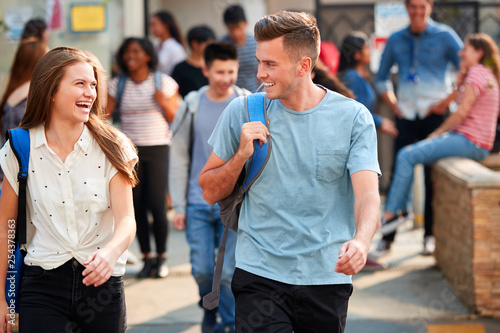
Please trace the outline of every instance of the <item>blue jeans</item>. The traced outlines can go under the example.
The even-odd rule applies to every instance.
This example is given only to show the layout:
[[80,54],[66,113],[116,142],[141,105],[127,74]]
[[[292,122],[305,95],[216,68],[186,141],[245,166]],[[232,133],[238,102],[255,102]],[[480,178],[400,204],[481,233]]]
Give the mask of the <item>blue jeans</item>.
[[[213,278],[215,263],[215,251],[219,246],[224,228],[223,224],[219,216],[219,209],[218,205],[211,206],[207,205],[188,205],[186,212],[186,232],[187,240],[190,246],[190,260],[192,267],[192,273],[199,287],[199,293],[201,298],[210,292],[212,288]],[[220,288],[220,298],[218,310],[223,326],[230,326],[234,327],[235,317],[235,301],[231,289],[231,282],[235,267],[235,247],[237,234],[230,229],[227,238],[226,248]]]
[[20,333],[50,333],[54,332],[82,333],[86,332],[105,333],[124,333],[126,329],[126,315],[124,286],[122,277],[112,277],[105,283],[98,287],[84,285],[82,273],[85,268],[73,258],[56,269],[46,270],[38,266],[26,265],[20,295]]
[[489,151],[473,143],[460,133],[449,132],[433,139],[426,139],[405,147],[400,150],[397,155],[394,174],[387,200],[385,210],[393,212],[404,209],[407,202],[414,175],[414,167],[418,164],[430,164],[442,158],[455,156],[460,157],[464,157],[479,161],[483,160],[489,153]]

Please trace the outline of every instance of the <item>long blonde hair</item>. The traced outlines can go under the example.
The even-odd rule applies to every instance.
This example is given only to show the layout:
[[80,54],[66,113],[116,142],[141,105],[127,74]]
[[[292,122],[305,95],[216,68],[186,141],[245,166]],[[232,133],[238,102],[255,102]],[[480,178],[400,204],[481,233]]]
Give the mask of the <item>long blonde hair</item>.
[[60,83],[65,73],[66,68],[79,62],[87,63],[92,66],[97,83],[97,97],[91,109],[88,122],[86,124],[95,139],[106,156],[119,173],[123,175],[133,187],[139,182],[134,168],[130,168],[128,162],[123,154],[124,143],[122,141],[125,139],[136,150],[135,146],[115,129],[104,122],[104,113],[100,105],[99,90],[99,84],[105,84],[104,74],[98,68],[94,62],[81,51],[77,49],[69,47],[57,47],[50,51],[40,59],[36,65],[32,76],[27,100],[26,111],[19,127],[27,129],[34,128],[42,124],[49,125],[51,109],[52,98],[57,91]]
[[480,63],[491,70],[498,81],[500,81],[500,56],[498,48],[496,44],[492,38],[488,35],[483,33],[476,33],[467,35],[465,41],[471,45],[475,50],[483,50],[483,56],[480,61]]

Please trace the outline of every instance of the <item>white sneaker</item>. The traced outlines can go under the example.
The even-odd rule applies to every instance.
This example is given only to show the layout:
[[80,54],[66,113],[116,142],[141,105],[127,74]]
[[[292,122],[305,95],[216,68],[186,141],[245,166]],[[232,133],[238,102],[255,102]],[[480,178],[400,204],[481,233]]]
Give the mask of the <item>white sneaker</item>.
[[387,221],[382,221],[382,227],[377,231],[383,235],[387,235],[392,233],[395,232],[398,226],[405,222],[405,217],[396,215],[396,216],[391,219]]
[[434,253],[435,247],[435,237],[433,236],[425,236],[424,239],[424,246],[422,254],[425,255],[431,255]]
[[389,253],[392,242],[381,239],[376,249],[375,250],[370,252],[369,255],[374,257],[375,258],[379,258]]

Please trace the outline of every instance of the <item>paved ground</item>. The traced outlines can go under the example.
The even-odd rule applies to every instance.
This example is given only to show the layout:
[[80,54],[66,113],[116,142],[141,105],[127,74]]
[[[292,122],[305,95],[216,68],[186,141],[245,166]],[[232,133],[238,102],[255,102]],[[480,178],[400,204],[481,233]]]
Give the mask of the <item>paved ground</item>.
[[[350,304],[346,333],[484,333],[500,332],[500,320],[478,318],[465,307],[436,268],[434,258],[420,255],[423,229],[414,229],[409,222],[401,227],[390,255],[380,260],[388,265],[388,269],[376,272],[363,272],[354,277],[354,291]],[[129,333],[199,333],[202,313],[197,304],[198,300],[196,284],[190,274],[189,255],[184,233],[172,229],[169,239],[169,255],[170,275],[164,279],[138,280],[132,277],[141,267],[140,263],[128,267],[126,289]],[[135,242],[131,248],[132,254],[139,255],[138,247]],[[377,235],[372,246],[377,244]]]

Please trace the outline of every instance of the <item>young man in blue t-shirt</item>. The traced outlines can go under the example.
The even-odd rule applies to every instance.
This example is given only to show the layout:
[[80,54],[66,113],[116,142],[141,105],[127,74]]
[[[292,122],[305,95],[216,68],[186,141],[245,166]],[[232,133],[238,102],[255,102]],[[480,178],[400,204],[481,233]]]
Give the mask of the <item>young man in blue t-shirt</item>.
[[[198,285],[200,296],[203,297],[211,291],[215,262],[215,250],[219,246],[224,227],[219,217],[219,205],[208,205],[202,197],[202,190],[198,183],[198,176],[212,150],[207,142],[222,112],[232,100],[239,96],[249,95],[248,91],[235,86],[238,70],[237,52],[233,45],[223,42],[207,44],[204,53],[205,65],[202,69],[210,84],[188,94],[176,114],[173,125],[174,132],[170,154],[170,162],[169,182],[173,203],[176,213],[173,223],[177,230],[186,229],[186,234],[190,249],[190,259],[192,267],[192,273]],[[229,231],[220,290],[220,306],[212,311],[205,310],[202,326],[202,332],[234,332],[234,300],[230,285],[235,265],[234,255],[236,235],[233,231]],[[218,313],[222,322],[216,323],[216,314]]]
[[268,105],[267,111],[268,127],[260,122],[248,122],[244,106],[244,99],[234,99],[222,114],[209,141],[214,148],[199,177],[204,199],[212,204],[230,195],[245,163],[253,155],[255,139],[261,143],[271,140],[272,148],[268,161],[262,173],[246,194],[241,208],[236,251],[236,269],[233,277],[232,286],[236,304],[236,330],[254,332],[298,332],[302,331],[323,332],[343,332],[347,314],[347,303],[352,291],[352,275],[360,271],[365,264],[369,246],[378,224],[379,209],[377,145],[375,127],[369,111],[360,103],[315,85],[311,78],[311,70],[318,58],[320,41],[316,20],[307,14],[283,11],[260,19],[254,29],[257,42],[256,57],[259,63],[258,78],[264,82]]

